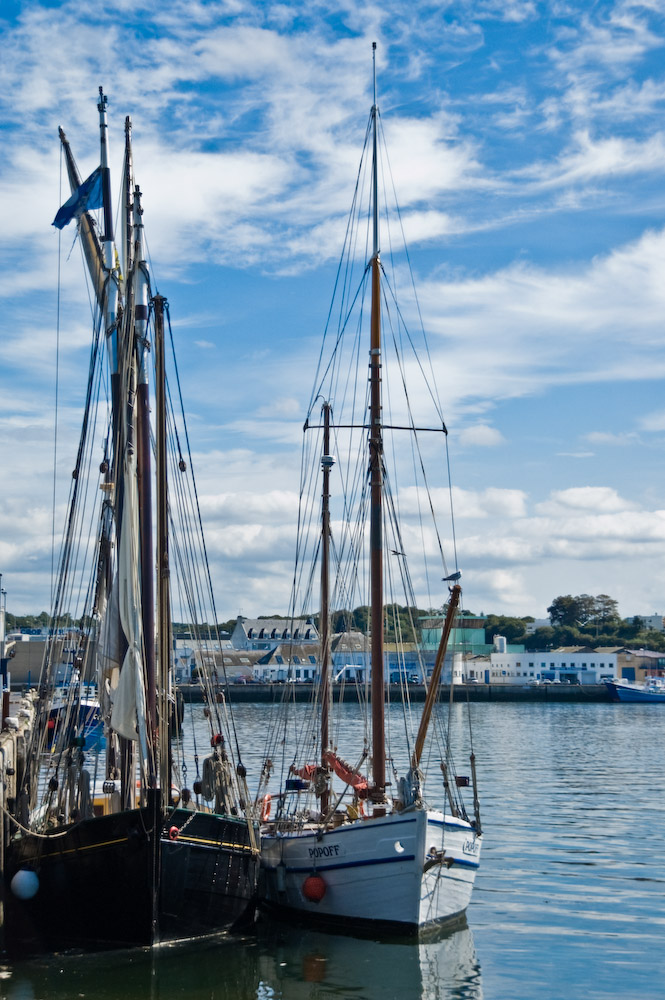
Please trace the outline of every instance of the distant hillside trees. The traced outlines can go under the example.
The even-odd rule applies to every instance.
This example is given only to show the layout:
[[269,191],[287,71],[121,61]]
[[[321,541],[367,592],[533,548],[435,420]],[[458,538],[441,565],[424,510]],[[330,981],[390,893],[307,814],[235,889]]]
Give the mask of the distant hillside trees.
[[[567,646],[620,646],[665,651],[665,633],[646,628],[645,620],[638,615],[624,621],[618,616],[618,602],[607,594],[574,596],[569,594],[555,597],[548,609],[551,624],[537,629],[531,634],[527,634],[527,625],[535,620],[530,616],[521,617],[489,614],[485,616],[485,643],[491,644],[495,635],[504,636],[510,644],[521,645],[532,651]],[[416,640],[421,621],[426,618],[443,619],[442,609],[427,609],[391,604],[384,606],[384,634],[387,642],[403,641],[412,642]],[[363,605],[351,610],[334,611],[330,618],[333,632],[355,631],[368,633],[370,607]],[[195,628],[187,623],[173,623],[174,631],[184,637],[205,634],[215,637],[218,628],[231,634],[237,619],[230,619],[216,626],[199,625]],[[48,613],[44,611],[37,615],[17,616],[7,612],[7,630],[46,627],[50,621]],[[87,617],[74,622],[69,614],[62,614],[56,625],[89,628],[93,624]],[[288,616],[272,614],[258,617],[288,620]],[[473,611],[464,610],[464,616],[474,618]],[[319,616],[315,614],[314,620],[319,627]]]
[[594,629],[598,632],[611,630],[620,624],[621,620],[618,613],[618,602],[606,594],[601,594],[594,597],[585,593],[575,597],[568,595],[556,597],[547,610],[553,627],[566,626],[574,628]]
[[489,614],[486,618],[485,631],[485,643],[492,643],[495,635],[500,635],[505,637],[508,643],[512,644],[517,643],[521,643],[525,634],[527,620],[533,620],[529,619]]

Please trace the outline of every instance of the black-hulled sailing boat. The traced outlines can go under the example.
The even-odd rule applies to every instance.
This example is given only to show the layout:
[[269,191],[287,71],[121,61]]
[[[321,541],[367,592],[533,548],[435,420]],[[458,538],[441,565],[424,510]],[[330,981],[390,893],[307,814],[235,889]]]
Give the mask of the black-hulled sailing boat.
[[[435,710],[448,642],[461,597],[460,573],[448,571],[435,521],[418,534],[412,519],[407,531],[400,519],[401,505],[435,513],[423,458],[433,447],[421,443],[415,416],[424,402],[432,400],[437,434],[445,441],[447,433],[425,360],[410,353],[415,343],[395,295],[398,266],[386,266],[380,255],[378,132],[379,118],[375,95],[330,316],[339,315],[331,353],[322,352],[305,428],[299,540],[294,578],[305,594],[305,611],[313,612],[309,553],[321,564],[320,611],[321,658],[318,703],[306,720],[294,710],[287,685],[283,716],[267,749],[259,795],[263,804],[261,901],[267,908],[345,927],[417,929],[459,917],[468,906],[479,862],[482,836],[473,751],[470,756],[471,777],[456,774],[448,722]],[[421,677],[428,673],[417,643],[416,602],[406,555],[429,548],[428,559],[441,570],[434,585],[451,584],[421,719],[412,723],[407,662],[412,660]],[[364,710],[353,739],[332,721],[332,608],[342,623],[354,606],[368,611],[369,635],[337,659],[335,678],[349,673]],[[404,704],[398,714],[405,727],[406,760],[395,760],[386,701],[386,626],[394,632],[393,662]],[[437,769],[440,781],[438,808],[428,804],[425,783],[428,762]],[[320,523],[313,513],[319,489],[312,472],[319,458],[323,476]],[[406,465],[409,487],[401,494],[395,485]],[[461,789],[473,788],[473,809],[467,810]],[[415,393],[401,395],[414,375],[420,380]],[[367,212],[360,205],[363,179],[368,195]],[[368,650],[371,677],[358,658]],[[338,494],[332,485],[331,471],[339,468]],[[293,613],[303,613],[294,589]],[[322,399],[322,419],[314,412]],[[369,347],[369,373],[363,360]],[[372,302],[364,309],[364,292]]]
[[[58,229],[74,218],[94,293],[95,317],[83,423],[71,485],[50,629],[40,683],[38,710],[5,858],[7,951],[17,954],[73,948],[144,946],[219,932],[253,918],[258,868],[258,830],[243,810],[248,798],[237,735],[214,669],[219,642],[210,581],[191,466],[180,449],[185,415],[173,413],[167,375],[168,307],[165,299],[152,293],[144,246],[141,193],[132,176],[131,123],[127,118],[122,194],[122,240],[114,242],[107,132],[107,100],[100,89],[101,164],[83,183],[65,135],[60,133],[72,195],[55,218]],[[199,771],[199,747],[195,741],[196,778],[189,782],[183,746],[183,713],[177,709],[171,679],[173,642],[171,590],[178,573],[192,648],[196,648],[207,722],[209,750]],[[105,756],[89,753],[75,703],[95,680],[106,731]],[[71,710],[51,713],[61,663],[73,666],[67,695]],[[150,424],[150,359],[154,359],[155,425]],[[101,239],[92,210],[101,207]],[[102,460],[93,451],[104,440]]]

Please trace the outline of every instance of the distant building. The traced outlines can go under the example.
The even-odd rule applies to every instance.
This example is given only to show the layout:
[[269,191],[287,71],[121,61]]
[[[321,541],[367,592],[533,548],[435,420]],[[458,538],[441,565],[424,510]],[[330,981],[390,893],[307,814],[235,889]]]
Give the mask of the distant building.
[[287,642],[279,645],[265,653],[256,660],[253,669],[253,679],[266,683],[276,683],[290,681],[297,682],[315,682],[318,676],[319,644]]
[[248,619],[239,615],[231,636],[231,646],[236,649],[270,649],[283,642],[290,642],[297,644],[319,642],[318,632],[312,618],[288,619]]
[[[491,651],[492,645],[485,642],[486,617],[471,615],[463,611],[456,617],[456,624],[451,630],[448,645],[448,650],[451,654],[457,652],[464,652],[470,655],[487,654]],[[422,646],[425,651],[431,650],[435,652],[438,648],[444,624],[444,614],[424,617],[420,619]]]
[[652,630],[661,632],[665,632],[664,619],[662,615],[655,614],[651,615],[637,615],[644,623],[645,630]]
[[543,619],[535,619],[531,622],[527,622],[525,628],[525,633],[528,635],[534,634],[538,629],[552,626],[551,620],[548,618]]
[[665,677],[665,652],[620,648],[617,652],[617,662],[618,676],[629,681],[644,681],[648,677]]
[[597,684],[617,676],[619,650],[615,648],[594,648],[576,646],[544,651],[508,652],[494,651],[490,657],[488,683],[499,683],[518,684],[552,682],[579,684]]

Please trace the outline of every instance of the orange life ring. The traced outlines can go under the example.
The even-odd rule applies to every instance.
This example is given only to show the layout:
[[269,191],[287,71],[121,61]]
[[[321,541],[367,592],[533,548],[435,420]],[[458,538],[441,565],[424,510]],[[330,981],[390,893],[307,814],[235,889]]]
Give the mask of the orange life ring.
[[271,796],[268,792],[264,797],[262,801],[261,818],[262,823],[266,823],[269,819],[271,811]]

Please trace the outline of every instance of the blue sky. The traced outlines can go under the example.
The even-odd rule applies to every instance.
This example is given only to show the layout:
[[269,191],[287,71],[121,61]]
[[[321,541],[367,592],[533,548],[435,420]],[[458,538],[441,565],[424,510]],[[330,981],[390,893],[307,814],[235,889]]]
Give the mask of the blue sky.
[[471,609],[541,617],[558,593],[610,593],[625,614],[665,612],[665,336],[665,2],[390,2],[128,2],[4,2],[0,16],[0,207],[0,461],[0,566],[10,611],[38,611],[48,606],[50,585],[54,381],[58,258],[61,270],[59,473],[66,479],[74,448],[89,340],[89,316],[72,226],[59,237],[50,224],[62,196],[57,126],[65,128],[84,176],[97,164],[97,89],[102,83],[109,98],[111,153],[118,177],[125,114],[132,115],[136,174],[142,189],[151,262],[159,289],[170,301],[221,617],[287,611],[301,433],[371,100],[371,42],[377,40],[379,105],[450,436],[465,603]]

